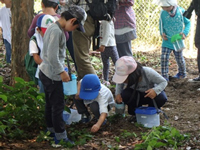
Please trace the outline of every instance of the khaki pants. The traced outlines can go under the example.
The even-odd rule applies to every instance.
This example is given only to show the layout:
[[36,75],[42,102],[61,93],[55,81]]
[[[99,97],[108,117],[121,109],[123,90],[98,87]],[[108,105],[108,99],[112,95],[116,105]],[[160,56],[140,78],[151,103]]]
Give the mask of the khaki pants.
[[91,63],[90,57],[89,55],[89,51],[91,44],[91,39],[94,33],[95,28],[94,25],[94,21],[88,14],[88,16],[84,25],[85,30],[86,32],[84,33],[77,30],[75,30],[72,32],[73,36],[74,54],[75,60],[77,67],[78,80],[82,79],[86,74],[96,74],[94,69]]

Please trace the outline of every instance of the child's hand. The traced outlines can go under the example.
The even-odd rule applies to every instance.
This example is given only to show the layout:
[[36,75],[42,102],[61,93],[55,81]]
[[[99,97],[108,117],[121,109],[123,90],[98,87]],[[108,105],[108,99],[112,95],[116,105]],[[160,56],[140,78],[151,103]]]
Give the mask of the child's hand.
[[118,103],[122,103],[123,100],[122,99],[121,95],[119,94],[115,96],[115,101]]
[[77,100],[78,100],[82,99],[80,98],[78,92],[75,96],[76,101]]
[[152,99],[154,99],[157,95],[153,89],[150,89],[144,92],[147,93],[144,97],[148,97]]
[[91,132],[95,133],[96,132],[100,129],[100,127],[97,123],[93,125],[91,129]]
[[180,33],[181,36],[182,34],[182,39],[185,39],[186,37],[184,33]]
[[167,40],[167,37],[165,33],[163,33],[162,38],[165,40]]
[[65,71],[63,71],[60,75],[63,82],[67,82],[70,81],[70,78],[67,72]]
[[101,45],[98,50],[98,51],[103,52],[104,52],[105,48],[105,46]]

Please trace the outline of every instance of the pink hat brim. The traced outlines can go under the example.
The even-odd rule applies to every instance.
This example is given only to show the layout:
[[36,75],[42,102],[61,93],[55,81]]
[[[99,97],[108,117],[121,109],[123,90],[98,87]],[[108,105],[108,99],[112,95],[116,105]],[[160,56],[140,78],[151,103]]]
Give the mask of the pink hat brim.
[[121,84],[119,83],[122,83],[127,79],[128,75],[122,76],[120,76],[115,73],[112,79],[113,81],[113,82]]

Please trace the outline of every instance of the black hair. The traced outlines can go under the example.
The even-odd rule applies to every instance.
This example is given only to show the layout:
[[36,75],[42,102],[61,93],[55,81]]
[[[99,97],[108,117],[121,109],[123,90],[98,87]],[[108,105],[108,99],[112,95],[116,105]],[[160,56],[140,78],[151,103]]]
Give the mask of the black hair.
[[58,5],[58,3],[53,2],[46,0],[42,0],[42,4],[43,3],[45,7],[51,7],[55,9],[56,9],[56,8]]
[[[71,15],[68,11],[64,11],[61,15],[61,17],[65,19],[66,21],[71,19],[74,18],[75,18],[75,17]],[[77,20],[72,24],[74,25],[79,24],[78,20]]]
[[134,96],[135,98],[136,91],[138,84],[141,79],[143,73],[143,69],[142,65],[138,62],[137,61],[137,66],[136,70],[129,74],[128,78],[127,76],[128,83],[127,87],[129,87],[133,85],[134,84],[135,85],[133,94],[131,96],[128,102],[126,103],[130,103],[132,100]]
[[137,61],[137,66],[136,70],[129,74],[128,79],[127,77],[128,81],[128,85],[127,86],[129,87],[133,85],[134,83],[135,85],[138,84],[139,81],[142,76],[143,69],[141,64],[138,62]]

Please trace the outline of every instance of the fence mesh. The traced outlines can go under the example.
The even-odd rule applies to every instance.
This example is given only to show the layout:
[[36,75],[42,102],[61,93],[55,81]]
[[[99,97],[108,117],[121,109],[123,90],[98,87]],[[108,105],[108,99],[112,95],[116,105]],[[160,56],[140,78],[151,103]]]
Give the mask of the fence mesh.
[[[133,49],[135,50],[154,49],[160,47],[161,47],[161,38],[159,30],[159,22],[160,12],[162,8],[152,3],[152,0],[135,0],[135,3],[133,8],[135,12],[136,16],[137,32],[137,39],[133,40]],[[186,47],[186,49],[190,49],[192,44],[192,48],[194,48],[194,44],[193,42],[194,36],[195,35],[190,33],[194,33],[195,28],[193,29],[191,29],[189,34],[185,41]],[[186,11],[189,6],[191,2],[191,0],[178,0],[178,5],[182,7],[183,7]],[[195,23],[196,23],[196,21],[192,22]]]

